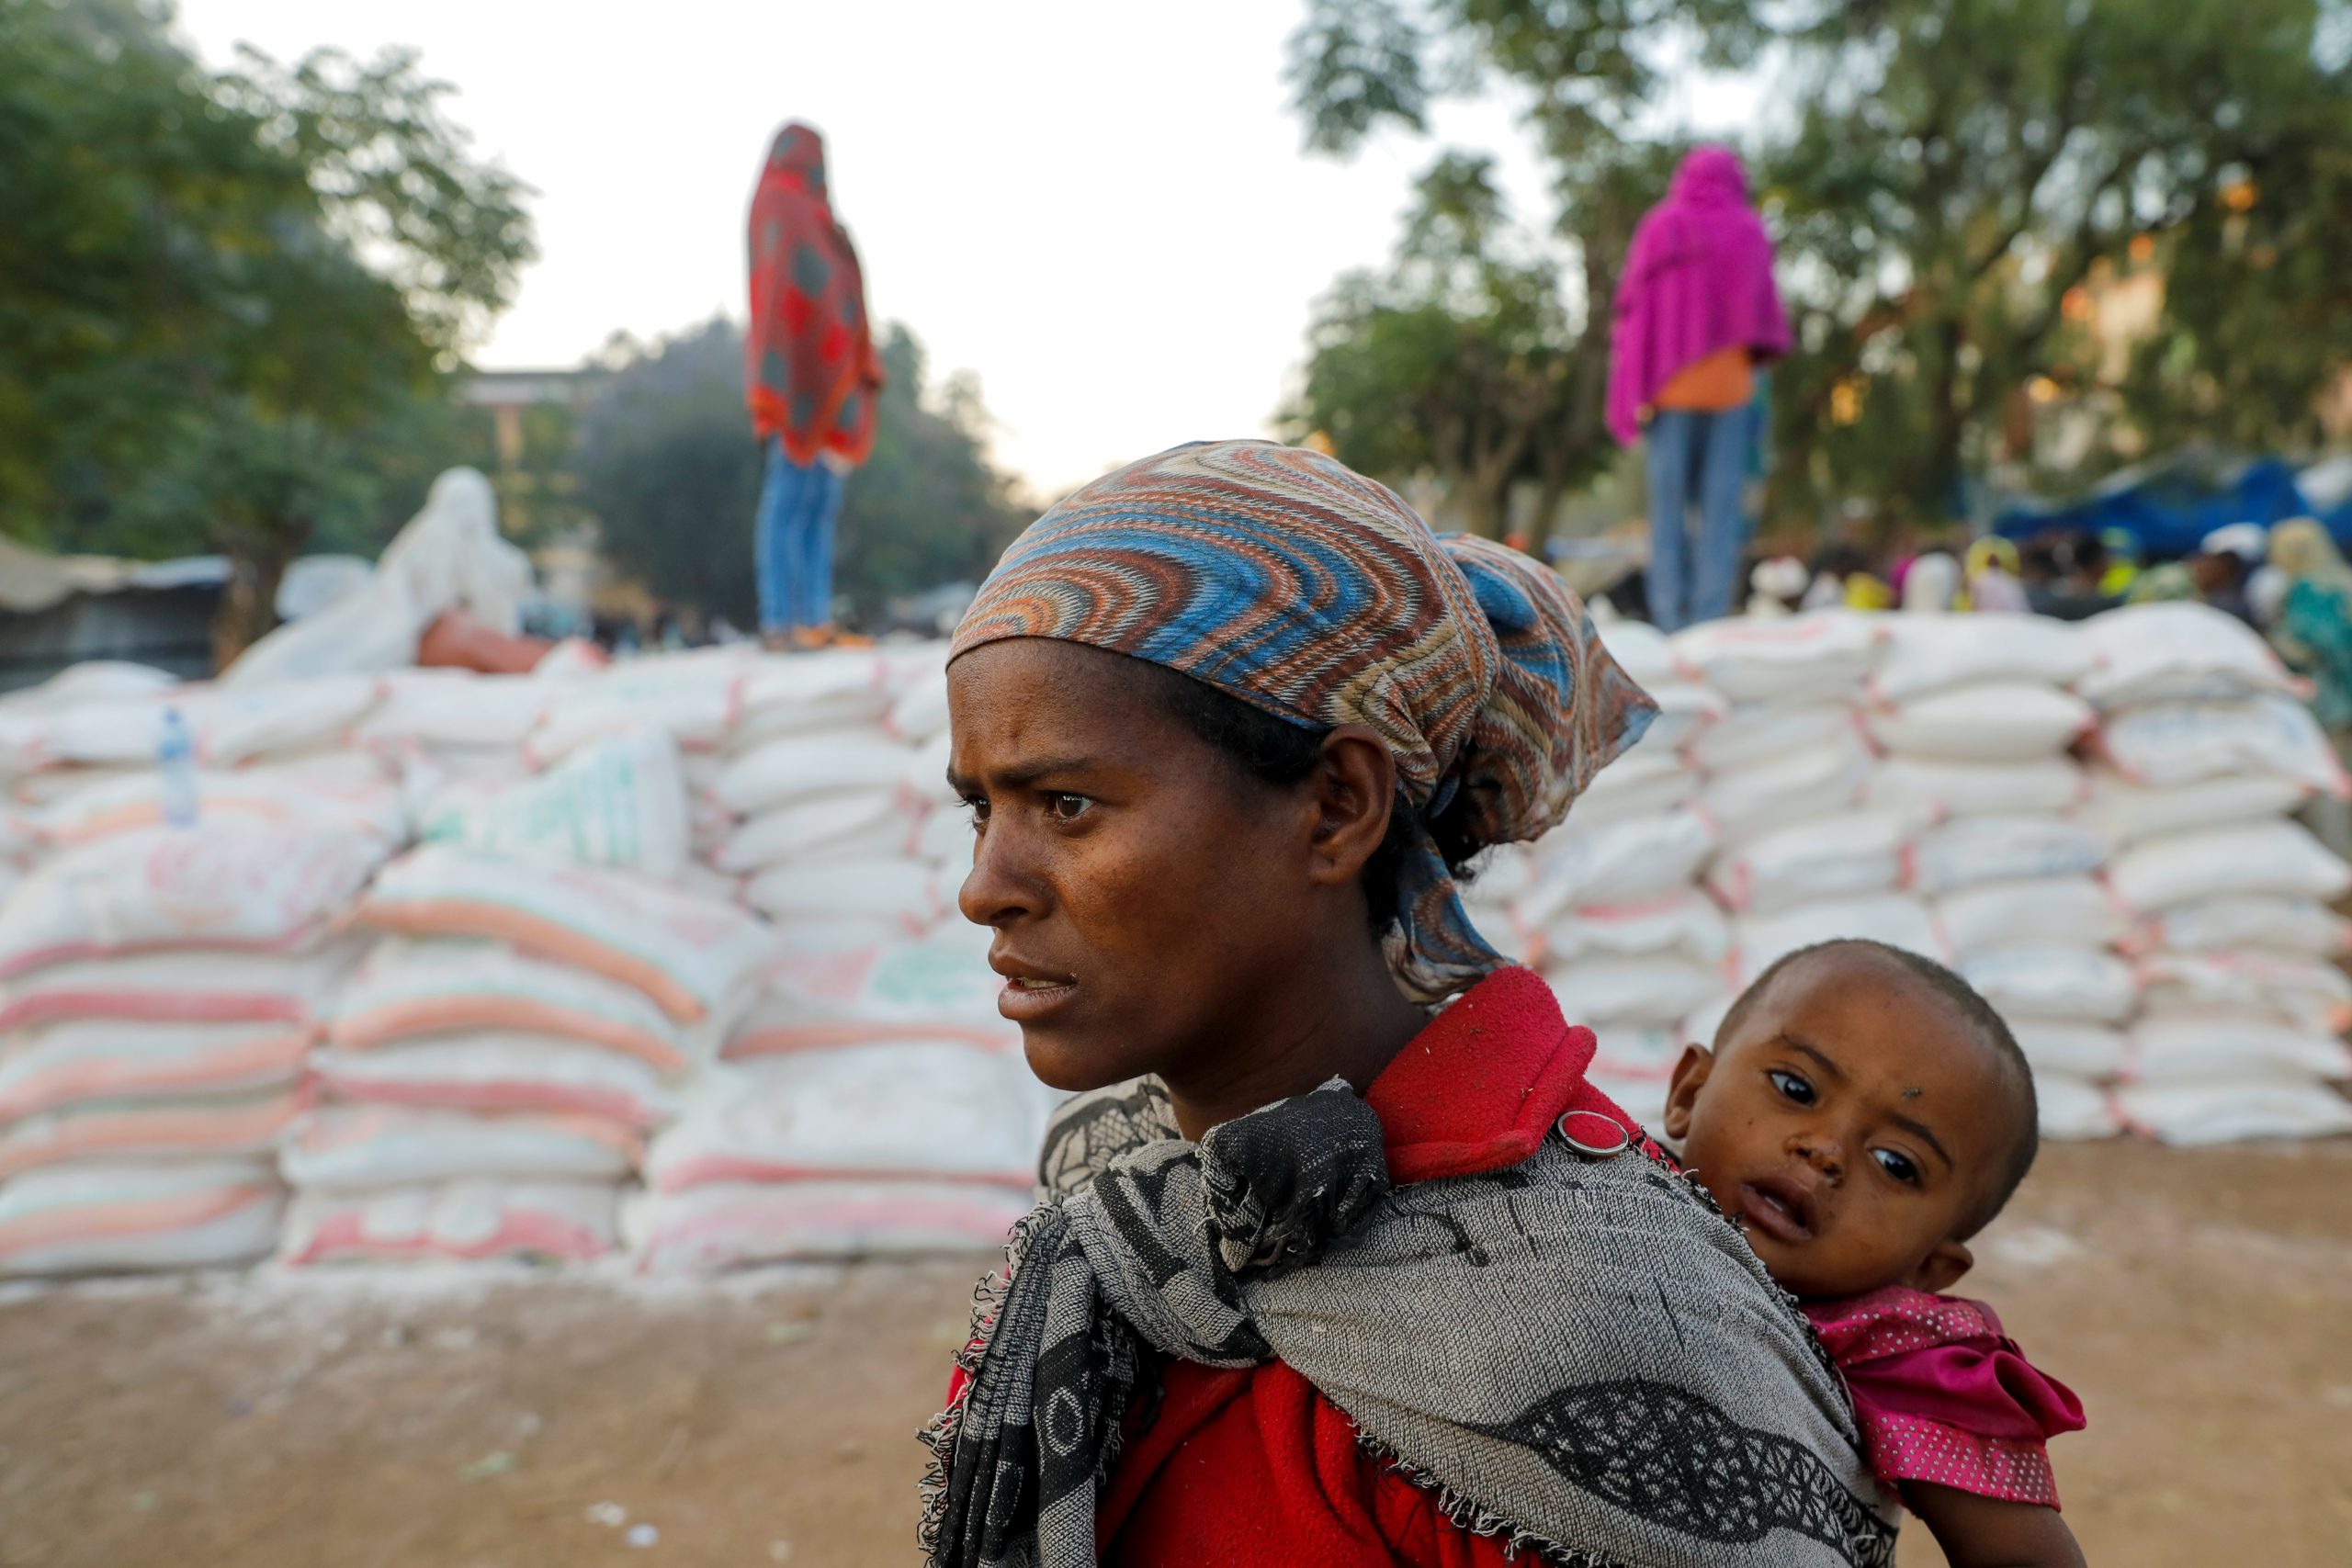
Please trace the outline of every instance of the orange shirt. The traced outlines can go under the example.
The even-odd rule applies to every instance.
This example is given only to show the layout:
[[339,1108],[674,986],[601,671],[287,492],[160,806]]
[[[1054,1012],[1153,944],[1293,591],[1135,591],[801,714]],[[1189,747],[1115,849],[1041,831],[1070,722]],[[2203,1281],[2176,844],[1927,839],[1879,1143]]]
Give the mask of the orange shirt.
[[1749,349],[1735,344],[1681,367],[1659,390],[1653,404],[1655,409],[1717,412],[1741,407],[1753,397],[1752,358]]

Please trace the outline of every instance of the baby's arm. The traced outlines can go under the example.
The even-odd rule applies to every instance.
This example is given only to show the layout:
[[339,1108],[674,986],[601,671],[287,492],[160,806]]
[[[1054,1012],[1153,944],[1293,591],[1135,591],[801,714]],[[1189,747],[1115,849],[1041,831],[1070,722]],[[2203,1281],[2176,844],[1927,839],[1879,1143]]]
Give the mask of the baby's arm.
[[2085,1560],[2072,1534],[2056,1509],[2043,1506],[1997,1499],[1928,1483],[1904,1482],[1901,1492],[1905,1505],[1927,1524],[1952,1568],[2086,1568]]

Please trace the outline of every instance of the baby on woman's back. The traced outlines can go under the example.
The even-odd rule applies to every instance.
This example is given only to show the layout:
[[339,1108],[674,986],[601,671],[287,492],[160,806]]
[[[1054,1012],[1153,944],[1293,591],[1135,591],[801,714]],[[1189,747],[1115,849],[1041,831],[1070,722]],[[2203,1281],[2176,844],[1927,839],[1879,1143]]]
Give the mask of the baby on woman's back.
[[1967,1242],[1999,1213],[2031,1166],[2038,1142],[2031,1072],[2003,1020],[1962,977],[1928,959],[1877,942],[1850,939],[1804,949],[1775,963],[1732,1007],[1710,1048],[1690,1045],[1676,1069],[1664,1122],[1688,1169],[1741,1229],[1774,1280],[1797,1297],[1846,1379],[1873,1472],[1928,1523],[1953,1566],[2081,1564],[2081,1553],[2061,1517],[2045,1439],[2085,1424],[2072,1392],[2030,1365],[1984,1303],[1942,1294],[1973,1266]]

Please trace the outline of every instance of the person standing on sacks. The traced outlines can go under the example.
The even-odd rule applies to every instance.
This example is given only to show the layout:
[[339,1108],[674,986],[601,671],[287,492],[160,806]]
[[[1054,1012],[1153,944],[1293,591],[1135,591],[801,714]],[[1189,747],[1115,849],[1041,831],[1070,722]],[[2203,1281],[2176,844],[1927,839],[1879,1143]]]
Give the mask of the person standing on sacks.
[[[1606,420],[1611,433],[1623,446],[1645,441],[1650,553],[1646,581],[1650,619],[1666,632],[1731,615],[1747,530],[1741,496],[1760,432],[1755,367],[1788,353],[1791,333],[1772,275],[1772,245],[1748,199],[1744,168],[1731,150],[1709,146],[1693,151],[1676,172],[1667,198],[1647,213],[1636,229],[1615,299]],[[1699,517],[1694,538],[1688,517],[1694,502]]]

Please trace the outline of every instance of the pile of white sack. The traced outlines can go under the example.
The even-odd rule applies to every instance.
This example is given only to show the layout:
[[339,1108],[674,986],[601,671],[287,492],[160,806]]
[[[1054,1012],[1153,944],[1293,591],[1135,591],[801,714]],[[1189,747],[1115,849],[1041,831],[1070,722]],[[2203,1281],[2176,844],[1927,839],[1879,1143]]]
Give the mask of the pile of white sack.
[[2352,884],[2346,863],[2290,816],[2315,793],[2343,794],[2347,784],[2336,755],[2267,648],[2233,620],[2198,606],[2167,604],[2102,617],[2086,627],[2095,666],[2080,684],[2103,715],[2084,817],[2111,846],[2110,887],[2132,919],[2122,946],[2132,954],[2143,987],[2115,1100],[2125,1124],[2173,1144],[2209,1144],[2252,1137],[2315,1135],[2352,1130],[2352,1107],[2329,1086],[2347,1076],[2343,1031],[2352,1020],[2352,986],[2340,966],[2347,926],[2330,908]]
[[2045,1134],[2084,1138],[2132,1130],[2180,1143],[2352,1130],[2352,1107],[2329,1085],[2352,1074],[2341,1039],[2352,989],[2335,964],[2352,928],[2324,907],[2346,887],[2346,866],[2287,817],[2315,792],[2346,787],[2335,758],[2268,648],[2238,623],[2199,605],[2121,609],[2080,626],[2031,616],[1817,614],[1713,623],[1668,638],[1641,624],[1609,625],[1603,638],[1662,707],[1648,737],[1600,779],[1561,828],[1534,845],[1498,855],[1471,895],[1482,929],[1550,977],[1569,1018],[1597,1032],[1597,1077],[1637,1115],[1657,1117],[1673,1064],[1686,1042],[1709,1043],[1732,998],[1788,952],[1836,937],[1874,937],[1956,967],[2008,1018],[2035,1068]]
[[[608,670],[562,649],[528,677],[412,670],[210,685],[95,664],[0,705],[0,1274],[287,1260],[621,1257],[647,1269],[992,1246],[1025,1205],[1040,1124],[1056,1098],[1028,1073],[983,961],[988,937],[955,909],[972,829],[949,793],[942,645],[768,658],[741,648],[652,658]],[[2346,1131],[2345,922],[2328,909],[2352,874],[2290,817],[2343,773],[2267,649],[2233,622],[2194,606],[2156,606],[2073,626],[2017,617],[1823,615],[1702,626],[1671,638],[1631,624],[1603,633],[1663,714],[1545,840],[1495,853],[1469,893],[1481,929],[1551,979],[1570,1019],[1596,1028],[1602,1086],[1653,1118],[1684,1043],[1708,1040],[1734,993],[1786,952],[1836,935],[1890,940],[1958,966],[2009,1016],[2035,1066],[2048,1131],[2197,1142]]]

